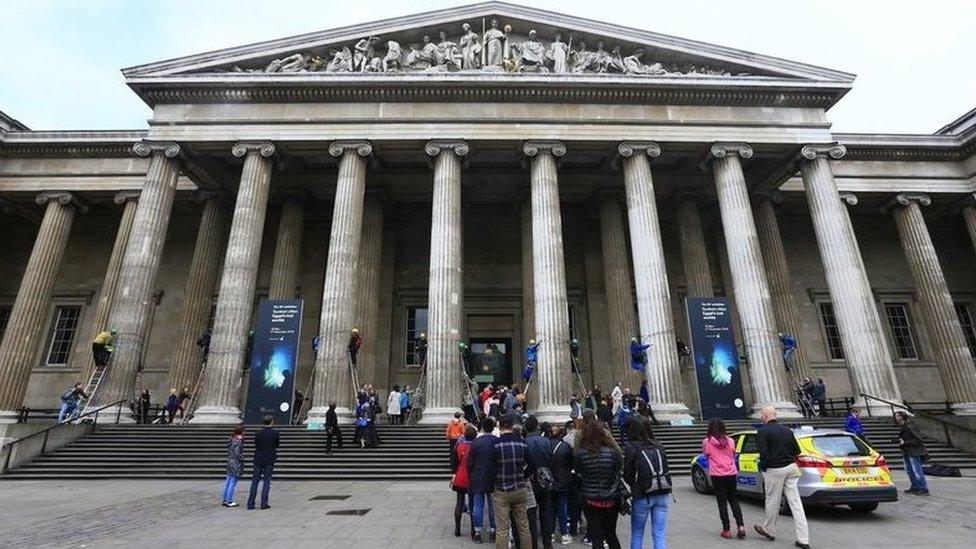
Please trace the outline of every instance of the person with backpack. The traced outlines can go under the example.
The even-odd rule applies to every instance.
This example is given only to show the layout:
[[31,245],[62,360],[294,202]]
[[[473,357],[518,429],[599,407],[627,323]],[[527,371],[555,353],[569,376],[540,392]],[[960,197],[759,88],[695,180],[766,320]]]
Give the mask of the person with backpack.
[[[491,433],[495,430],[495,422],[493,418],[487,417],[481,421],[481,432],[471,444],[466,465],[468,472],[470,485],[469,489],[472,495],[473,503],[471,511],[474,528],[473,541],[480,544],[484,541],[482,533],[486,534],[490,541],[494,541],[494,533],[495,525],[493,501],[492,497],[494,468],[493,449],[497,437]],[[488,518],[490,528],[483,528],[486,513]]]
[[72,388],[66,391],[60,396],[61,404],[58,417],[59,424],[65,421],[65,417],[71,419],[76,411],[81,398],[90,398],[84,391],[81,383],[75,383]]
[[593,549],[603,549],[605,540],[610,549],[620,549],[620,544],[616,532],[616,525],[621,502],[620,483],[620,473],[623,462],[623,456],[612,436],[598,421],[585,422],[574,455],[574,468],[581,480],[580,490],[583,501],[583,513],[587,520],[588,535]]
[[709,422],[706,436],[702,442],[702,452],[708,463],[708,472],[715,494],[722,526],[720,536],[726,539],[732,539],[729,516],[727,507],[731,508],[737,527],[736,536],[740,539],[745,539],[746,533],[743,518],[736,491],[738,470],[736,464],[734,440],[727,436],[724,422],[718,418],[712,418]]
[[538,418],[530,415],[524,423],[526,450],[526,462],[535,470],[535,474],[531,477],[531,489],[538,507],[538,518],[543,549],[551,549],[552,545],[551,540],[554,529],[549,489],[554,485],[554,476],[552,470],[552,442],[540,434]]
[[569,507],[569,497],[573,488],[573,452],[572,443],[568,443],[563,439],[567,434],[567,429],[563,426],[554,426],[551,441],[553,445],[551,452],[550,465],[553,481],[548,493],[556,522],[553,530],[557,529],[561,536],[561,544],[566,545],[572,542],[572,538],[570,534]]
[[172,424],[179,406],[179,399],[177,390],[175,388],[171,388],[170,394],[167,399],[165,406],[165,412],[168,413],[168,423]]
[[911,485],[905,492],[911,494],[921,496],[929,496],[929,491],[923,467],[923,462],[926,451],[925,446],[918,429],[905,412],[900,411],[895,413],[895,420],[899,428],[899,432],[896,441],[904,456],[905,470]]
[[370,405],[369,401],[358,405],[356,410],[355,431],[355,440],[359,442],[361,449],[365,449],[369,443],[370,435],[369,430],[371,422]]
[[[457,443],[454,448],[457,458],[457,467],[451,481],[451,488],[456,492],[456,503],[454,511],[455,530],[454,535],[459,538],[461,534],[460,528],[461,520],[466,508],[470,513],[474,506],[473,496],[470,490],[470,478],[467,467],[468,457],[471,447],[471,443],[477,436],[477,429],[471,424],[464,426],[464,435]],[[472,516],[470,533],[473,539],[475,531],[474,521]]]
[[243,474],[244,448],[243,438],[245,427],[242,423],[235,427],[232,436],[228,442],[227,463],[226,461],[227,474],[225,484],[224,484],[222,505],[225,507],[238,507],[238,505],[234,500],[234,492],[239,479]]
[[651,522],[651,533],[654,549],[666,549],[666,525],[672,499],[672,483],[665,449],[653,437],[653,431],[649,420],[643,417],[634,417],[629,424],[628,442],[624,462],[624,477],[631,488],[633,505],[631,521],[631,549],[640,549],[643,545],[644,531],[649,518]]

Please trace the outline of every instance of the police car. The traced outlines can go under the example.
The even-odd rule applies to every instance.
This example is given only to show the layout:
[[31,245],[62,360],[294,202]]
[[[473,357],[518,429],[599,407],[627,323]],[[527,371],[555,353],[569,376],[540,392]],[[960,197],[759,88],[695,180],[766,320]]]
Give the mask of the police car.
[[[805,504],[825,506],[847,505],[855,512],[872,512],[883,502],[897,501],[897,492],[885,458],[857,436],[842,430],[801,427],[793,430],[802,453],[795,460],[802,474],[798,484],[800,496]],[[735,432],[730,435],[735,444],[738,471],[737,492],[744,496],[763,497],[764,491],[762,474],[760,470],[756,430]],[[708,460],[702,453],[692,459],[691,476],[695,491],[705,494],[712,491],[708,470]]]

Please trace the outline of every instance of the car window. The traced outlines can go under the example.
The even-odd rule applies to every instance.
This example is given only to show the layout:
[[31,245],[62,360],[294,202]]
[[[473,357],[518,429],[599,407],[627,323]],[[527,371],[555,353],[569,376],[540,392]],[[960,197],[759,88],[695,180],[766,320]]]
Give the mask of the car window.
[[819,452],[828,457],[869,456],[871,453],[869,448],[861,441],[853,436],[837,434],[839,435],[831,435],[811,437],[811,444]]
[[752,434],[743,435],[743,442],[739,453],[745,454],[758,453],[757,439],[756,435]]

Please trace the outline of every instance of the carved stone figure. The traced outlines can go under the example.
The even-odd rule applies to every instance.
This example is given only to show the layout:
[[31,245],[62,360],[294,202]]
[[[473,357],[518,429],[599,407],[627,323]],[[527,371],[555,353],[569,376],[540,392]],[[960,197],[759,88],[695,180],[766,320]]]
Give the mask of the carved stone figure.
[[528,72],[548,72],[545,66],[546,58],[546,49],[537,39],[537,34],[535,30],[530,30],[528,34],[528,39],[520,44],[518,54],[518,63],[521,71]]
[[650,65],[644,65],[643,60],[644,49],[638,47],[632,55],[628,56],[623,59],[626,74],[663,75],[668,74],[668,71],[663,67],[661,63],[654,63]]
[[604,40],[598,40],[596,49],[593,53],[593,60],[590,66],[591,69],[598,73],[603,73],[607,72],[612,60],[609,53],[604,49]]
[[503,31],[498,28],[499,24],[497,19],[492,19],[490,27],[485,33],[483,38],[486,58],[485,63],[486,66],[494,66],[499,67],[503,65],[504,59],[504,48],[507,37]]
[[264,72],[269,73],[289,73],[305,71],[310,62],[311,56],[307,54],[297,53],[281,59],[274,60],[266,67]]
[[423,51],[423,45],[414,43],[410,45],[410,50],[407,54],[404,63],[404,67],[414,70],[426,70],[430,68],[431,64]]
[[567,43],[562,42],[562,37],[560,33],[556,33],[553,40],[548,49],[547,54],[547,58],[553,62],[552,72],[557,73],[565,73],[569,72],[568,60],[569,54],[569,47]]
[[620,46],[615,44],[610,55],[609,67],[608,68],[610,71],[622,73],[626,72]]
[[381,39],[375,36],[371,36],[360,40],[355,44],[354,65],[355,70],[363,72],[375,72],[379,70],[381,63],[380,59],[376,55],[375,48]]
[[395,41],[391,40],[387,42],[388,52],[383,58],[382,67],[384,72],[399,72],[402,68],[402,52],[400,44]]
[[481,44],[478,35],[472,31],[468,23],[462,24],[462,35],[459,44],[461,51],[461,68],[464,70],[472,70],[480,68],[481,63]]
[[587,51],[585,42],[581,40],[579,43],[578,50],[570,52],[570,70],[575,73],[580,73],[590,69],[595,59],[593,52]]
[[461,52],[458,45],[448,39],[448,34],[444,31],[440,31],[439,34],[440,41],[437,45],[440,51],[442,63],[450,70],[456,70],[461,68]]
[[422,53],[425,60],[429,65],[429,68],[443,64],[443,55],[438,45],[432,42],[429,35],[424,35],[423,40]]
[[353,56],[351,51],[348,47],[344,47],[340,50],[334,49],[330,49],[331,59],[326,67],[326,72],[353,72]]

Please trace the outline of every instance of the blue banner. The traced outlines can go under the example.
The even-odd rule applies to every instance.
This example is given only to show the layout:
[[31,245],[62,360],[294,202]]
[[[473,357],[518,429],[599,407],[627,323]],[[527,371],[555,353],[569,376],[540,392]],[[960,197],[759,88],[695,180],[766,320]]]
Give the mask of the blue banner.
[[717,417],[724,419],[741,419],[747,416],[744,400],[741,374],[733,331],[730,304],[726,298],[686,298],[686,307],[689,329],[691,350],[695,368],[702,420]]
[[258,309],[257,327],[254,334],[250,366],[250,377],[244,419],[247,424],[259,424],[265,415],[273,415],[277,425],[289,425],[292,419],[295,375],[301,329],[303,300],[261,300]]

